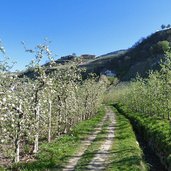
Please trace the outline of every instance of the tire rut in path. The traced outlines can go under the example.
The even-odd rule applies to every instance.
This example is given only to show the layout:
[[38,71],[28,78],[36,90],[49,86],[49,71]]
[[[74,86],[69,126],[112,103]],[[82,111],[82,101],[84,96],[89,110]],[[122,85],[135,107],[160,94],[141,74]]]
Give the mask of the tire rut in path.
[[100,133],[100,132],[102,129],[102,127],[104,123],[108,116],[108,114],[106,114],[102,121],[101,121],[93,131],[88,137],[88,138],[82,141],[81,143],[81,147],[77,154],[70,159],[67,164],[62,170],[65,171],[74,171],[75,167],[77,164],[79,160],[87,149],[89,145],[90,146],[92,142],[93,141],[94,141],[98,133]]
[[103,144],[101,146],[98,152],[97,152],[92,160],[86,168],[86,170],[95,171],[101,171],[105,170],[105,168],[107,164],[108,158],[110,154],[110,150],[112,146],[114,139],[114,132],[115,120],[114,113],[110,110],[108,108],[107,115],[109,117],[110,121],[111,121],[109,126],[108,128],[108,132],[107,137]]

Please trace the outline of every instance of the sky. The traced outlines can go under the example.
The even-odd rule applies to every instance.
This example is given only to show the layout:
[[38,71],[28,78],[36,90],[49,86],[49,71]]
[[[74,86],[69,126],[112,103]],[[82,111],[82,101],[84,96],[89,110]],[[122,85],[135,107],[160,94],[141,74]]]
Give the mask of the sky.
[[23,70],[28,63],[34,58],[34,55],[30,55],[25,52],[23,47],[20,41],[25,41],[27,48],[33,48],[38,44],[44,42],[44,37],[51,41],[50,48],[56,56],[56,59],[69,54],[76,53],[77,55],[86,54],[94,54],[98,56],[107,53],[117,50],[129,48],[140,39],[149,35],[160,29],[161,24],[171,24],[171,0],[0,0],[0,39],[5,47],[7,56],[9,56],[11,60],[17,62],[13,69]]

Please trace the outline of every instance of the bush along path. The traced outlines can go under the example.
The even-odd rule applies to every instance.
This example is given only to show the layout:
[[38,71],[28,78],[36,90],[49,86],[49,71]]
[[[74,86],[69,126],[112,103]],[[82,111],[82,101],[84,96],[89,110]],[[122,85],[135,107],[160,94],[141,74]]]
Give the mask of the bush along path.
[[110,151],[110,155],[108,163],[106,169],[106,171],[147,171],[148,169],[148,167],[143,158],[143,152],[140,147],[138,142],[137,142],[135,134],[129,121],[126,117],[120,114],[115,108],[111,107],[113,110],[115,114],[116,123],[115,126],[115,135],[114,142]]
[[135,131],[137,134],[138,138],[142,144],[145,156],[145,160],[149,163],[150,169],[150,171],[164,171],[166,170],[171,171],[171,136],[170,125],[169,121],[165,120],[155,117],[143,114],[141,114],[129,111],[127,107],[120,104],[116,104],[115,106],[121,114],[122,114],[128,118],[133,126]]

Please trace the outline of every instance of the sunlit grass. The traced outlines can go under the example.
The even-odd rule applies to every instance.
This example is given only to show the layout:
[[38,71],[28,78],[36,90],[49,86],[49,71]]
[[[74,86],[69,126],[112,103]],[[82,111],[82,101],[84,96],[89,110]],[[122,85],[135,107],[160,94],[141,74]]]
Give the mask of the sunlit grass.
[[115,134],[114,143],[112,148],[111,155],[109,161],[108,168],[107,166],[107,171],[145,171],[148,169],[147,168],[143,160],[143,153],[138,144],[133,130],[131,125],[128,119],[126,119],[123,115],[119,114],[115,109],[114,111],[116,115],[116,121],[117,121],[115,129]]

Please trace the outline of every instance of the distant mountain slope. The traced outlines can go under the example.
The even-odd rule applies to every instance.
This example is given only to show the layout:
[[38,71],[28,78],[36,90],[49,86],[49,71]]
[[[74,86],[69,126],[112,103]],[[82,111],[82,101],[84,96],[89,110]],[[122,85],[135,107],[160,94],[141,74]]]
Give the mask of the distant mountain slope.
[[103,58],[113,56],[117,56],[123,54],[127,52],[127,50],[126,50],[122,49],[124,50],[119,50],[105,54],[97,57],[98,58]]
[[131,48],[127,50],[122,53],[117,53],[121,51],[119,51],[110,53],[97,58],[97,59],[93,61],[83,65],[80,67],[85,67],[87,68],[87,72],[94,72],[98,74],[105,70],[110,70],[114,71],[121,80],[129,80],[136,77],[137,73],[144,77],[147,75],[148,71],[153,69],[154,70],[159,69],[159,65],[160,59],[164,56],[164,52],[163,49],[167,48],[167,43],[171,44],[171,29],[167,29],[165,30],[158,31],[154,33],[146,38],[142,39],[141,41],[137,43]]

